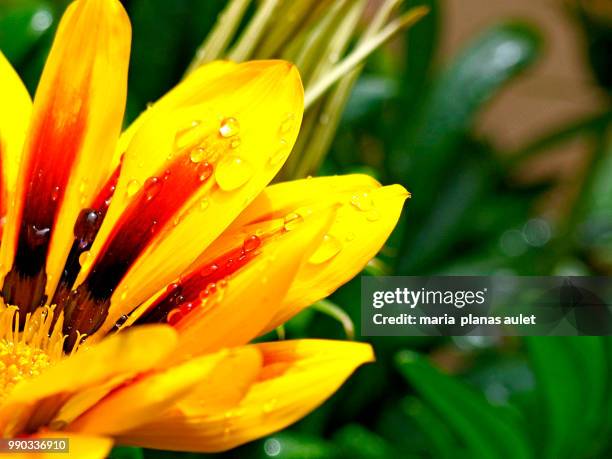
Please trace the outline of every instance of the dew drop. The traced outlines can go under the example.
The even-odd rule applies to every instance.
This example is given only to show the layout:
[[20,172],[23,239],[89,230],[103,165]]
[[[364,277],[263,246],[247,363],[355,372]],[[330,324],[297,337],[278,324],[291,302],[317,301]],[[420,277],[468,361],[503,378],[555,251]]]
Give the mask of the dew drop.
[[264,413],[268,414],[272,412],[276,406],[278,402],[277,403],[277,399],[272,399],[267,402],[265,402],[262,409]]
[[205,158],[206,154],[206,152],[204,148],[198,147],[191,150],[190,155],[190,160],[194,163],[200,163]]
[[355,233],[351,232],[348,232],[345,237],[345,240],[348,242],[350,242],[354,240],[356,236],[355,237]]
[[351,198],[351,204],[357,209],[364,212],[368,212],[374,208],[374,204],[372,198],[366,191],[362,193],[354,194]]
[[27,237],[29,242],[32,246],[37,247],[41,246],[45,244],[49,241],[51,230],[49,227],[44,227],[40,228],[35,225],[28,225],[27,230]]
[[380,218],[380,214],[377,209],[372,209],[366,213],[366,220],[370,222],[374,222],[379,220]]
[[288,133],[292,128],[294,123],[295,117],[294,113],[289,113],[285,115],[285,116],[279,127],[279,134],[283,135]]
[[284,139],[280,139],[280,145],[269,157],[268,161],[269,165],[273,167],[278,165],[286,159],[289,153],[288,142]]
[[51,200],[55,202],[58,198],[59,197],[60,187],[58,186],[54,186],[51,193]]
[[237,137],[231,141],[230,146],[233,149],[237,149],[241,144],[241,139],[238,137]]
[[222,120],[219,129],[219,134],[224,138],[229,138],[234,136],[238,134],[240,130],[239,124],[236,118],[229,117]]
[[258,236],[254,235],[249,235],[244,241],[243,246],[243,250],[247,253],[257,249],[261,244],[261,240]]
[[74,235],[79,241],[79,248],[83,249],[89,246],[93,241],[101,224],[101,220],[100,215],[94,210],[90,208],[86,208],[81,211],[74,226]]
[[91,255],[89,251],[83,251],[79,256],[79,262],[80,266],[84,269],[85,268],[89,265],[90,261]]
[[135,179],[128,182],[127,186],[126,193],[128,197],[132,197],[133,196],[139,191],[140,187],[140,183],[136,180]]
[[315,264],[320,264],[326,262],[330,260],[334,257],[341,251],[342,247],[342,243],[335,237],[330,234],[325,235],[321,244],[309,260],[310,263]]
[[125,315],[121,315],[114,325],[114,329],[119,330],[128,319],[128,316],[124,314]]
[[200,270],[200,275],[203,277],[207,277],[213,275],[214,273],[218,271],[219,267],[216,263],[212,263],[212,264],[207,265]]
[[166,320],[169,325],[173,326],[177,324],[183,316],[183,315],[179,308],[175,308],[168,313]]
[[208,200],[209,199],[202,198],[199,203],[199,207],[200,211],[204,211],[208,208],[210,204]]
[[189,146],[194,145],[198,143],[202,136],[199,130],[201,124],[201,120],[194,120],[187,126],[177,131],[174,141],[174,147],[176,150],[180,150]]
[[284,221],[284,228],[286,231],[290,231],[294,229],[300,224],[303,222],[303,217],[300,215],[296,213],[290,213],[285,216]]
[[213,166],[207,162],[203,162],[198,164],[196,171],[198,175],[198,178],[200,182],[204,182],[209,178],[210,178],[213,173]]
[[220,188],[225,191],[230,191],[242,187],[253,176],[254,172],[250,164],[246,160],[234,155],[228,155],[221,160],[215,172],[215,178]]
[[158,177],[149,177],[145,182],[143,187],[147,201],[153,200],[158,194],[161,190],[162,186],[162,182],[160,181]]

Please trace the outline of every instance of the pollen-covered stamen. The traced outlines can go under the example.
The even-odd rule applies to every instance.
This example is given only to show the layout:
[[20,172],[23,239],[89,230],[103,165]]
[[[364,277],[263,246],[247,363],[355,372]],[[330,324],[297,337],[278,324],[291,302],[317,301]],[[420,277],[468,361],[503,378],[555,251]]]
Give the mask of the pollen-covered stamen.
[[169,285],[164,293],[159,296],[144,315],[135,324],[167,321],[171,325],[175,324],[191,311],[195,307],[200,306],[207,298],[216,293],[219,288],[223,288],[224,281],[243,267],[259,254],[261,246],[269,236],[258,236],[254,234],[248,236],[240,247],[233,249],[192,271],[188,275]]
[[213,173],[213,165],[205,160],[194,161],[191,156],[191,150],[184,150],[170,164],[157,175],[151,177],[139,188],[135,191],[128,185],[127,193],[131,198],[130,203],[117,222],[95,260],[90,260],[92,267],[90,273],[81,285],[66,299],[64,307],[65,317],[64,333],[68,336],[67,345],[71,346],[76,338],[78,332],[90,334],[99,328],[107,316],[110,298],[118,285],[134,262],[166,226],[173,223],[180,208],[192,198],[197,191],[208,182]]
[[20,382],[37,376],[47,368],[64,357],[63,347],[64,337],[62,333],[62,319],[61,314],[54,325],[54,317],[55,313],[54,307],[45,307],[37,309],[34,313],[26,315],[23,321],[24,325],[21,331],[18,324],[20,313],[17,307],[6,306],[0,301],[0,404],[9,395],[11,390]]
[[82,210],[78,217],[73,230],[75,238],[65,265],[63,273],[51,303],[63,306],[68,296],[80,269],[83,263],[87,258],[87,252],[91,247],[105,217],[114,193],[122,164],[119,164],[93,202],[91,207]]

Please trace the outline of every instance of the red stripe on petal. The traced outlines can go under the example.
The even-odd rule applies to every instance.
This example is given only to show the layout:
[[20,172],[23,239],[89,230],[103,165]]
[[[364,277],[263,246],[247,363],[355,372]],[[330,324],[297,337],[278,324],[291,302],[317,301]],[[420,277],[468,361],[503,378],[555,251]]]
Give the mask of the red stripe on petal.
[[[12,269],[7,275],[3,287],[4,300],[9,304],[19,305],[24,314],[44,303],[44,288],[46,281],[45,265],[54,223],[57,216],[76,157],[82,143],[87,123],[87,109],[79,109],[71,119],[65,113],[59,114],[52,99],[44,111],[45,116],[40,122],[29,145],[24,182],[24,198],[22,202],[20,225],[14,262]],[[87,100],[83,99],[79,102],[82,108],[87,104]]]
[[115,289],[134,262],[164,227],[171,222],[175,215],[183,206],[212,176],[213,166],[206,162],[194,163],[189,154],[184,154],[174,160],[171,165],[157,176],[150,177],[134,196],[132,200],[115,225],[100,251],[88,276],[67,301],[65,308],[65,321],[64,332],[69,335],[68,346],[75,339],[77,330],[83,333],[91,333],[98,329],[107,315],[110,299]]
[[52,300],[50,304],[56,304],[61,308],[65,302],[76,279],[81,267],[81,262],[80,258],[82,254],[90,249],[97,234],[102,224],[115,191],[121,168],[121,162],[107,181],[94,200],[91,207],[83,209],[79,215],[74,227],[74,233],[75,239],[73,243],[68,257],[59,283]]
[[252,235],[246,238],[242,246],[231,250],[216,259],[197,268],[176,282],[168,286],[166,290],[154,303],[145,315],[137,321],[137,324],[168,321],[172,326],[185,316],[193,307],[201,305],[209,296],[214,294],[219,286],[230,276],[242,268],[260,253],[259,249],[264,240],[256,235]]

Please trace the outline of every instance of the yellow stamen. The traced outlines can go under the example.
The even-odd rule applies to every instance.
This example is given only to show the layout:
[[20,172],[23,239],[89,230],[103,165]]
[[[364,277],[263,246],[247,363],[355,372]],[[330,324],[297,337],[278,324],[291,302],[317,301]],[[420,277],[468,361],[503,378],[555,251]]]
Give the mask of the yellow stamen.
[[[20,320],[18,307],[12,306],[6,306],[0,299],[0,404],[15,386],[22,381],[36,377],[47,368],[63,358],[63,344],[65,337],[62,332],[63,315],[60,315],[54,323],[54,314],[55,306],[38,308],[34,313],[26,315],[23,327],[19,327]],[[72,351],[76,351],[77,344]]]

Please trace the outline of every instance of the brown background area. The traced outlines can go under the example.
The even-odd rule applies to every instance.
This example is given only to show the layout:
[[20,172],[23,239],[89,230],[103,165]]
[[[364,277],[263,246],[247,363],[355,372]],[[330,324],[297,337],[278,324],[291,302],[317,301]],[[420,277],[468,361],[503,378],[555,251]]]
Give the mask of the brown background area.
[[[537,27],[544,36],[544,53],[532,68],[504,89],[482,112],[477,123],[477,133],[483,135],[502,151],[512,151],[556,127],[599,111],[604,105],[605,97],[595,85],[586,61],[583,35],[569,12],[569,4],[560,0],[442,0],[442,29],[440,63],[443,64],[471,39],[488,27],[500,22],[515,19],[525,20]],[[553,193],[559,198],[567,192],[572,193],[579,182],[580,171],[589,151],[587,143],[582,139],[577,139],[550,151],[520,171],[520,181],[530,181],[552,175],[561,178],[562,186]],[[544,207],[554,207],[555,198]]]

